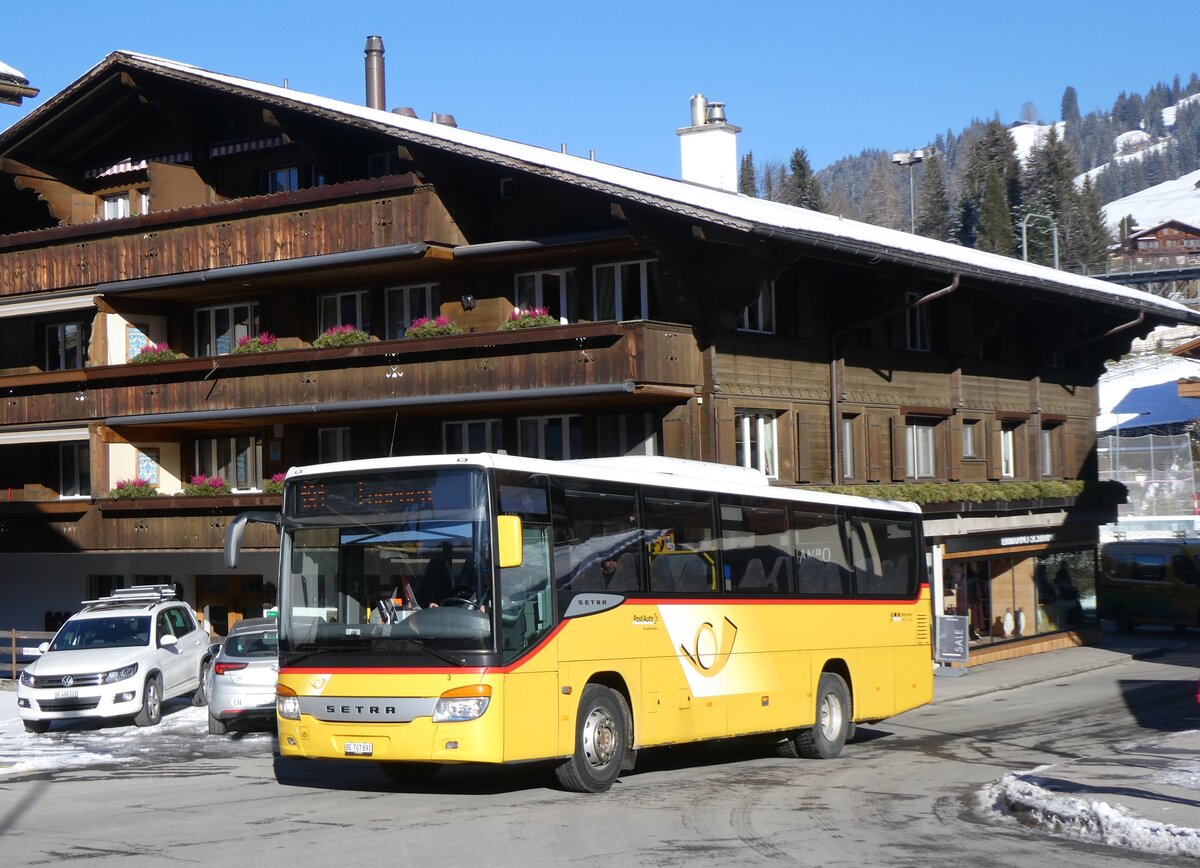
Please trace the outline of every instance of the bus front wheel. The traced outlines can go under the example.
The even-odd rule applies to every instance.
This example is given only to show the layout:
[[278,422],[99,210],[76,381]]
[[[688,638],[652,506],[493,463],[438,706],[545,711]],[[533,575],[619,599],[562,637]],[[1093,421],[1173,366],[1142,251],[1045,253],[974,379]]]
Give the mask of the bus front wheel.
[[849,692],[844,680],[837,673],[825,672],[820,676],[816,700],[816,719],[811,727],[798,732],[784,744],[785,752],[794,756],[812,759],[832,759],[839,755],[850,734],[851,722]]
[[629,746],[629,710],[624,698],[616,691],[598,684],[588,684],[582,693],[576,723],[575,753],[556,769],[557,778],[565,788],[578,792],[600,793],[608,790],[620,775]]

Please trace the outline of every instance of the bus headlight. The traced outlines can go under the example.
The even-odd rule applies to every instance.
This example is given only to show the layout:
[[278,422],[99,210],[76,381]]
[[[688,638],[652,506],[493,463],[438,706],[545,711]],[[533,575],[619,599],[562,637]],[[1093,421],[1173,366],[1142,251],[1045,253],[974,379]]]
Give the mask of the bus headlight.
[[483,684],[477,684],[453,689],[442,694],[435,706],[432,718],[434,722],[448,722],[473,720],[479,718],[489,707],[491,696],[491,686]]
[[299,699],[294,690],[288,687],[281,685],[277,685],[277,712],[280,718],[291,720],[300,720],[300,712]]

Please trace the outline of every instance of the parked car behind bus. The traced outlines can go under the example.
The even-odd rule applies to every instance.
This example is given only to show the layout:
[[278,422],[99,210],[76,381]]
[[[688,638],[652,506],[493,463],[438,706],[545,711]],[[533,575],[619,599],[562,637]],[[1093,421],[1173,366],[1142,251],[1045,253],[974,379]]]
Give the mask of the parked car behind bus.
[[224,735],[232,723],[273,723],[275,718],[275,700],[278,671],[278,634],[276,621],[272,618],[254,618],[237,621],[224,642],[210,670],[208,730],[210,734]]

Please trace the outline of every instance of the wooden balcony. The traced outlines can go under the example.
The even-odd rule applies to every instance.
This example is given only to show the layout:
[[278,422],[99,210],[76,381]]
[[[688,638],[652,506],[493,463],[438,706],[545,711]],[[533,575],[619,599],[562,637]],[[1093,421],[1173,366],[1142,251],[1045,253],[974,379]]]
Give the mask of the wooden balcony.
[[623,403],[686,401],[703,381],[701,352],[689,327],[648,321],[599,323],[362,344],[346,348],[283,350],[261,354],[178,360],[154,364],[103,366],[74,371],[0,377],[0,426],[30,426],[101,421],[116,425],[143,423],[201,428],[234,420],[262,424],[311,421],[315,413],[387,413],[404,406],[418,413],[444,413],[452,405],[464,410],[479,403],[542,406],[548,401],[588,400],[589,396],[620,395]]
[[412,176],[403,175],[180,209],[134,217],[0,236],[0,297],[95,286],[109,282],[198,272],[218,268],[368,249],[415,242],[464,243],[437,195],[431,189],[415,186]]

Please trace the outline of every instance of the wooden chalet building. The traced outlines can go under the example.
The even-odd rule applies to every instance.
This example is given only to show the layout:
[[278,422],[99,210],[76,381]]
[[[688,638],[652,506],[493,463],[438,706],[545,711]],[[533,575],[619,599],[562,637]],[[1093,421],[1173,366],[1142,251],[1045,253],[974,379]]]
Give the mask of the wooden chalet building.
[[1200,264],[1200,229],[1177,220],[1168,220],[1153,226],[1133,231],[1126,237],[1123,245],[1125,257],[1132,267],[1151,268],[1167,268]]
[[[278,506],[271,479],[293,465],[348,458],[486,450],[558,458],[650,453],[758,467],[783,486],[904,484],[946,495],[925,507],[939,610],[969,611],[980,644],[1073,628],[1043,595],[1047,577],[1068,568],[1079,585],[1090,582],[1098,526],[1116,514],[1112,500],[1072,492],[1052,500],[1038,483],[1095,480],[1096,382],[1105,364],[1158,324],[1200,322],[1181,305],[1088,278],[735,194],[736,131],[716,105],[693,98],[691,124],[679,131],[685,180],[663,178],[383,110],[346,103],[119,51],[0,135],[0,602],[1,628],[42,629],[85,599],[134,582],[172,580],[218,631],[270,600],[277,563],[273,528],[254,525],[238,575],[220,565],[224,527],[239,510]],[[221,476],[233,492],[209,497],[182,493],[195,475]],[[414,320],[441,316],[461,334],[405,338]],[[501,330],[517,309],[547,308],[550,326]],[[347,325],[366,334],[366,343],[321,348],[323,332]],[[109,496],[138,478],[158,491],[152,498]],[[148,343],[178,356],[149,363],[132,361]],[[256,336],[270,352],[234,352]],[[1006,631],[1005,611],[1028,614]]]

